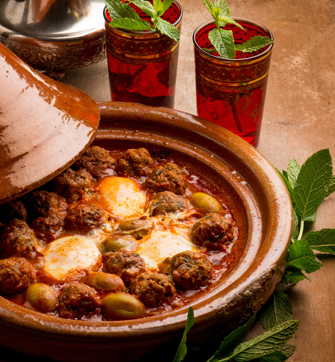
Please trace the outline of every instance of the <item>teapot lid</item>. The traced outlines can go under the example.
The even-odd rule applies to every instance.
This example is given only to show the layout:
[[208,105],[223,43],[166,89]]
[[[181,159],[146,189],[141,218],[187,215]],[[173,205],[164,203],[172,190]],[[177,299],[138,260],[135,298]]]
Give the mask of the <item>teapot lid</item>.
[[47,41],[68,41],[79,40],[83,38],[87,35],[104,29],[104,22],[102,14],[104,6],[104,0],[22,0],[0,0],[0,34],[8,38],[12,34],[18,34],[22,36]]

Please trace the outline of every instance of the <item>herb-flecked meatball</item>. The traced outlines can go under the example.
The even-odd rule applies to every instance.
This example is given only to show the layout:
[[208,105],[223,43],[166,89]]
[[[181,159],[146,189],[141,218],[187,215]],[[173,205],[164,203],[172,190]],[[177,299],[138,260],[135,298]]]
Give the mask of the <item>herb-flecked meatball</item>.
[[94,290],[90,287],[82,283],[78,283],[65,286],[61,291],[58,297],[58,313],[61,318],[74,319],[79,319],[88,314],[92,311],[99,306],[98,299]]
[[164,166],[157,169],[153,171],[151,175],[148,176],[146,183],[148,187],[153,189],[157,192],[170,191],[178,195],[183,195],[187,187],[187,182],[185,176],[179,168],[173,163],[169,162]]
[[101,225],[109,221],[109,216],[104,210],[99,207],[95,205],[80,204],[70,209],[65,220],[65,225],[67,229],[84,233],[88,232],[93,229],[97,228]]
[[233,221],[228,213],[226,217],[220,214],[212,213],[202,218],[196,222],[193,226],[191,230],[191,238],[192,242],[198,245],[207,247],[208,249],[221,250],[225,250],[225,244],[233,240],[236,236],[236,231],[234,226]]
[[97,178],[100,178],[107,174],[107,170],[112,169],[115,163],[115,161],[108,151],[98,146],[93,146],[88,149],[79,159],[75,164],[76,167],[82,167],[86,169],[91,175]]
[[53,213],[58,212],[64,219],[67,209],[68,205],[64,199],[55,193],[43,190],[32,191],[29,195],[29,204],[32,210],[33,218],[46,217]]
[[172,192],[168,191],[164,191],[157,194],[155,196],[152,200],[149,205],[149,212],[151,216],[164,215],[171,213],[181,212],[185,210],[189,207],[189,203],[183,196],[177,195]]
[[55,240],[62,230],[64,225],[64,217],[57,213],[51,213],[45,217],[39,217],[32,222],[31,226],[35,233],[38,238],[48,242]]
[[158,273],[146,273],[139,276],[131,282],[130,288],[130,292],[135,295],[148,307],[156,307],[160,306],[164,302],[170,302],[177,294],[176,289],[172,280],[166,275]]
[[34,269],[30,263],[26,259],[22,257],[13,257],[1,260],[0,261],[0,294],[3,295],[16,293],[24,291],[32,284],[36,282],[36,274]]
[[1,205],[0,206],[0,223],[4,224],[13,219],[18,219],[23,221],[27,221],[27,211],[25,205],[19,200],[13,200]]
[[148,176],[152,171],[152,166],[154,162],[148,151],[144,148],[137,149],[129,149],[121,156],[117,160],[116,167],[117,171],[120,175],[137,176]]
[[191,289],[195,288],[209,284],[212,274],[212,267],[208,260],[207,261],[202,254],[194,252],[189,251],[185,251],[168,258],[163,261],[160,266],[160,272],[167,275],[172,278],[177,288],[186,289]]
[[36,251],[38,246],[38,241],[35,235],[33,230],[31,230],[26,222],[16,219],[14,219],[4,226],[0,239],[0,259],[16,256],[29,256],[33,257],[33,255]]
[[124,282],[129,284],[131,280],[135,278],[140,274],[146,271],[146,266],[144,261],[138,253],[131,252],[125,249],[121,248],[118,252],[111,253],[104,256],[104,271],[113,274],[120,276]]
[[56,177],[54,181],[54,185],[56,193],[60,195],[66,199],[69,203],[83,199],[87,194],[91,186],[91,179],[89,175],[86,171],[82,169],[75,171],[69,168],[60,175]]

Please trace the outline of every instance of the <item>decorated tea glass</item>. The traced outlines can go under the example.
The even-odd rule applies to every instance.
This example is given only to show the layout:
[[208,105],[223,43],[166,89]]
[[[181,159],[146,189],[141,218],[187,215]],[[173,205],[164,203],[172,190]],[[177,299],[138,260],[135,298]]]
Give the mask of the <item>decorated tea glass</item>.
[[[202,48],[214,49],[208,38],[208,33],[216,27],[215,23],[211,20],[198,27],[193,34],[195,56],[196,76],[197,111],[200,117],[218,124],[235,133],[254,146],[258,144],[260,135],[271,56],[273,44],[267,46],[255,52],[249,53],[236,52],[235,59],[222,58],[216,53],[209,54]],[[245,31],[232,24],[227,24],[224,30],[232,30],[235,44],[243,43],[255,35],[273,37],[270,31],[259,23],[243,18],[233,18],[244,27]]]
[[[137,31],[113,28],[109,24],[111,19],[105,7],[104,12],[106,35],[106,41],[111,97],[112,101],[119,101],[132,102],[155,106],[161,106],[173,108],[174,104],[175,90],[179,47],[179,43],[156,30],[152,31]],[[167,11],[166,11],[161,18],[173,24],[180,31],[183,12],[179,4],[175,1]],[[134,6],[134,8],[143,20],[151,21],[149,17],[141,10]]]

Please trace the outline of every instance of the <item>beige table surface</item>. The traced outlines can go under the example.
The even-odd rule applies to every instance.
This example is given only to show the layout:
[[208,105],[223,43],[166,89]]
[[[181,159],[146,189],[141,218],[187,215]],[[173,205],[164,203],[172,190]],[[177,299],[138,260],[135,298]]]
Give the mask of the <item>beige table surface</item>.
[[[229,0],[232,15],[253,19],[267,26],[274,33],[275,43],[272,57],[260,143],[258,149],[272,164],[280,170],[287,167],[289,160],[293,157],[301,164],[313,153],[323,148],[329,148],[335,162],[335,89],[335,21],[335,0]],[[295,354],[288,360],[292,362],[335,362],[335,257],[323,255],[319,257],[325,266],[311,276],[312,282],[302,281],[288,292],[295,318],[300,320],[300,326],[290,343],[297,346]],[[192,34],[196,27],[210,18],[201,0],[178,0],[184,11],[180,48],[175,108],[196,115],[195,80]],[[70,72],[63,78],[62,82],[74,85],[90,94],[97,101],[110,101],[107,65],[106,60],[85,69]],[[335,228],[335,195],[328,198],[320,207],[317,221],[313,227],[316,230],[323,228]],[[27,356],[0,346],[0,362],[34,361],[45,362],[50,360]],[[259,328],[255,327],[248,335],[253,336],[257,334]]]

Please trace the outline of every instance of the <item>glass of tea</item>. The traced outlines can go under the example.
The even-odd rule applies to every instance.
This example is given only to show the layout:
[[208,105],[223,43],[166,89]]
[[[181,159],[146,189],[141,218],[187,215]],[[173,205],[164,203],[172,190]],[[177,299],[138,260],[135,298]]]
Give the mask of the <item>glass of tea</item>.
[[[105,7],[104,14],[106,33],[106,41],[107,55],[111,96],[112,101],[118,101],[133,102],[153,106],[160,106],[173,108],[174,104],[175,90],[179,47],[179,43],[156,30],[152,31],[139,31],[114,28],[109,25],[111,19]],[[173,24],[180,32],[183,12],[179,4],[175,1],[167,11],[166,11],[161,18]],[[151,22],[150,17],[134,5],[133,7],[142,19]]]
[[[214,49],[208,38],[208,33],[216,27],[215,22],[211,20],[201,25],[195,30],[193,37],[195,57],[196,77],[197,111],[199,116],[222,126],[243,138],[253,146],[258,146],[262,121],[270,62],[273,44],[251,53],[244,53],[236,51],[235,59],[221,58],[218,53],[208,53],[202,48]],[[262,25],[247,19],[234,17],[235,21],[242,25],[245,31],[233,24],[227,24],[224,30],[232,30],[235,44],[243,43],[256,35],[269,37],[273,40],[271,32]]]

